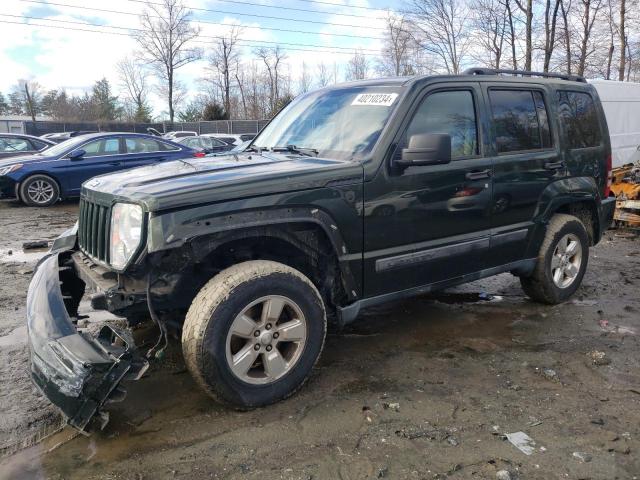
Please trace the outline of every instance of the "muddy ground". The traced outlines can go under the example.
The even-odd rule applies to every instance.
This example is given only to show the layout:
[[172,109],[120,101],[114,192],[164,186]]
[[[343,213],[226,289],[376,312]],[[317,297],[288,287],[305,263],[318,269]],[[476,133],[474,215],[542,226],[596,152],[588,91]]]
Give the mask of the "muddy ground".
[[[44,210],[27,209],[10,202],[0,202],[0,452],[0,478],[105,479],[224,478],[273,479],[363,479],[506,478],[505,469],[512,479],[640,479],[640,240],[611,231],[590,253],[590,268],[575,300],[555,307],[537,305],[523,297],[516,278],[504,275],[464,286],[439,295],[422,297],[369,310],[348,330],[330,335],[320,361],[310,381],[295,397],[271,407],[243,413],[227,410],[213,402],[198,389],[185,370],[177,348],[138,382],[129,384],[127,401],[110,406],[111,420],[105,430],[85,438],[67,428],[35,444],[40,437],[58,427],[60,416],[28,382],[28,357],[24,327],[26,290],[37,255],[21,256],[22,241],[53,238],[75,221],[77,205],[71,203]],[[525,455],[506,439],[506,434],[523,431],[536,442],[531,455]],[[496,295],[491,301],[479,300],[481,292]]]

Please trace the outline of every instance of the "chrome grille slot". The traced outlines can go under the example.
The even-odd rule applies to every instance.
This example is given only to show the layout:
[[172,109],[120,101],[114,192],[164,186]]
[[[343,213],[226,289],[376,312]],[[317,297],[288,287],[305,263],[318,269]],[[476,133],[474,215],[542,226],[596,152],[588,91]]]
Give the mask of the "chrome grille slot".
[[78,242],[80,248],[84,253],[93,258],[108,263],[109,228],[110,218],[110,208],[81,198],[79,213]]

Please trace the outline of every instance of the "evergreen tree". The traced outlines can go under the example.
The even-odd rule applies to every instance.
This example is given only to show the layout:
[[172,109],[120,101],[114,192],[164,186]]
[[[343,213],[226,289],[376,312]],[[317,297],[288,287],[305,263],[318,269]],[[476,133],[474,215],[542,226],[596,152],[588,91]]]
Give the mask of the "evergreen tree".
[[8,114],[9,110],[9,105],[1,91],[0,93],[0,115]]
[[183,122],[194,122],[202,120],[202,110],[200,106],[195,102],[193,102],[188,105],[186,109],[179,113],[178,116],[179,120]]
[[118,119],[122,113],[122,109],[118,103],[118,96],[112,96],[111,87],[107,79],[103,78],[94,84],[91,97],[91,101],[93,108],[94,117],[96,120],[111,121]]
[[229,117],[227,113],[222,106],[218,103],[214,101],[207,103],[204,107],[202,115],[202,120],[210,121],[217,120],[227,120]]

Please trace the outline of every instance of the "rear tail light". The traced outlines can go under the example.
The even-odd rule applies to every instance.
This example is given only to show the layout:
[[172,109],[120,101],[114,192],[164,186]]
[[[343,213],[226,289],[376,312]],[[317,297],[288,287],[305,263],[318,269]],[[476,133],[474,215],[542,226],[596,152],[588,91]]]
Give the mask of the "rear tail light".
[[612,156],[608,155],[606,163],[607,173],[606,185],[604,191],[604,198],[608,198],[610,194],[613,177],[612,170]]
[[193,155],[194,157],[199,158],[205,157],[207,155],[203,152],[195,152]]

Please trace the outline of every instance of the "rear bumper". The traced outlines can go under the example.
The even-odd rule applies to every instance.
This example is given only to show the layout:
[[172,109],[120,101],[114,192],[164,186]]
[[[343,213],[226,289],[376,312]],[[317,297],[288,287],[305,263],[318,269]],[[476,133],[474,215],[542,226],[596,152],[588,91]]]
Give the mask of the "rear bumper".
[[[77,315],[77,307],[84,290],[84,284],[76,275],[74,269],[67,265],[70,252],[58,252],[50,255],[40,262],[30,284],[27,299],[27,322],[31,361],[31,374],[34,382],[50,401],[62,411],[72,426],[83,430],[92,418],[108,400],[121,400],[125,392],[118,388],[121,381],[127,379],[138,379],[146,370],[149,364],[137,352],[133,340],[128,332],[106,325],[100,331],[97,338],[77,329],[73,316]],[[105,422],[108,418],[105,414],[101,414]]]

